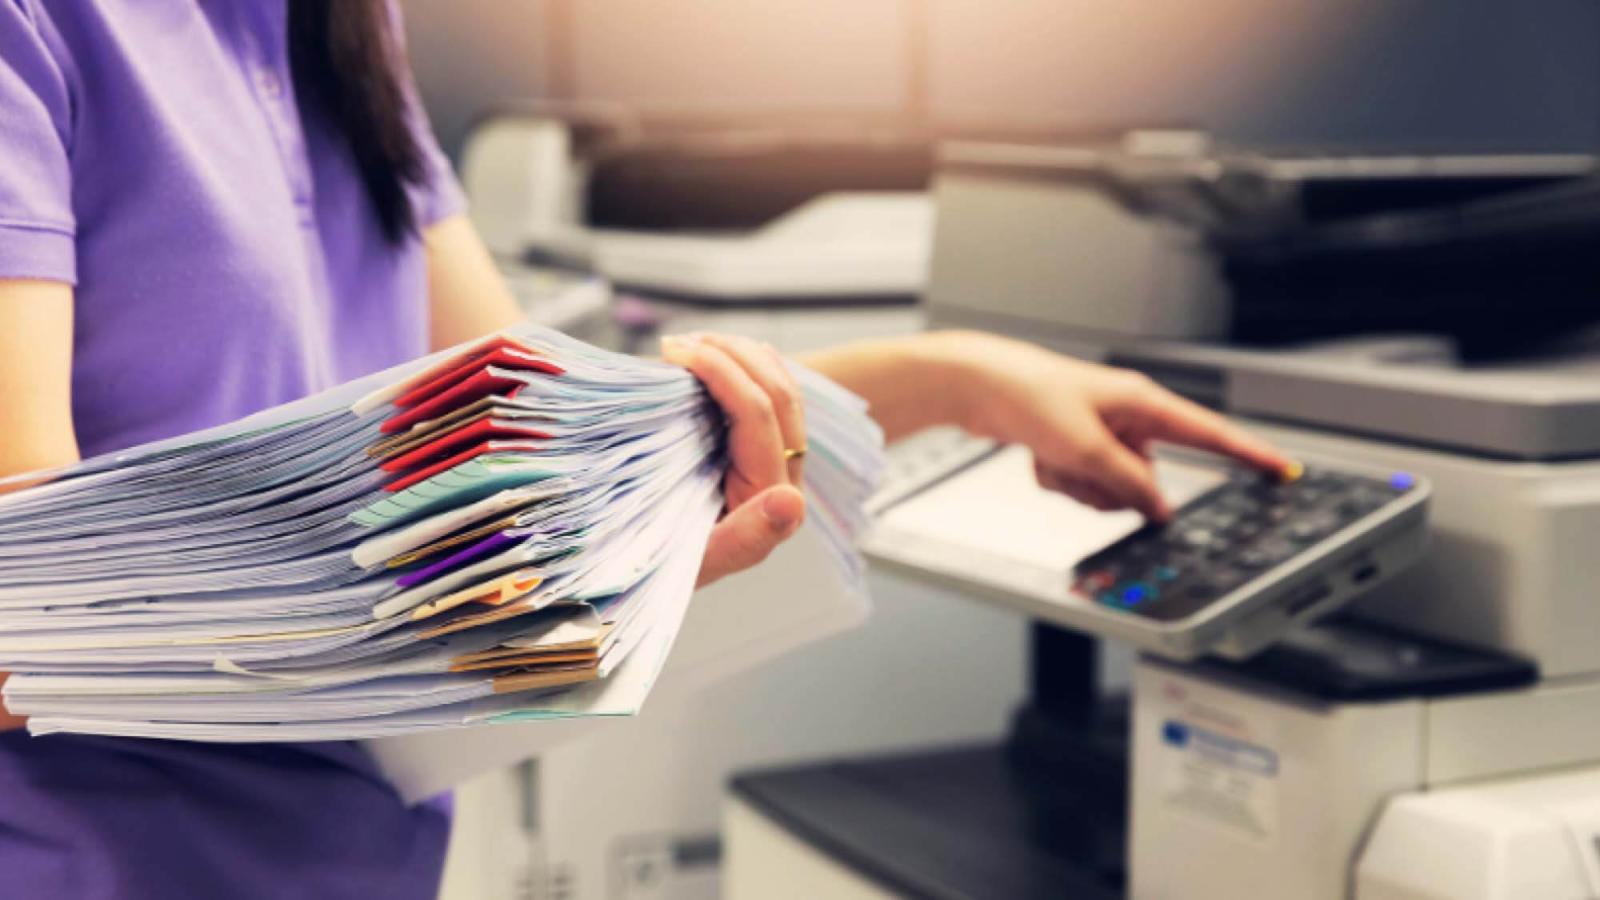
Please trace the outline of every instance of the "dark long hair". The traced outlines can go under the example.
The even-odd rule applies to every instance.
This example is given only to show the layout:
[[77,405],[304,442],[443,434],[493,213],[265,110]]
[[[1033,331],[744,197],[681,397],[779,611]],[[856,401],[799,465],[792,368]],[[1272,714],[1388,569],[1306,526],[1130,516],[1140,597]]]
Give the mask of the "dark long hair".
[[399,76],[405,62],[400,37],[393,32],[394,19],[385,0],[290,0],[288,27],[290,59],[301,107],[321,112],[347,140],[386,237],[396,243],[415,231],[416,222],[406,185],[420,185],[426,178],[424,154],[406,114],[406,99]]

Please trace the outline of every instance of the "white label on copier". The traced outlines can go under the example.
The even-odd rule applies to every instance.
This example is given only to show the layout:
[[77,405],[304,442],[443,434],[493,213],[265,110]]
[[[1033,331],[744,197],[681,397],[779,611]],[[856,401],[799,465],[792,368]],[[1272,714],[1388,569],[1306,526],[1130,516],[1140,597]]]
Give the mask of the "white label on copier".
[[1278,811],[1279,758],[1276,752],[1260,743],[1258,735],[1241,736],[1236,728],[1214,727],[1211,716],[1199,717],[1191,714],[1174,714],[1163,718],[1159,737],[1162,760],[1163,796],[1166,806],[1223,827],[1257,843],[1268,843],[1277,831]]

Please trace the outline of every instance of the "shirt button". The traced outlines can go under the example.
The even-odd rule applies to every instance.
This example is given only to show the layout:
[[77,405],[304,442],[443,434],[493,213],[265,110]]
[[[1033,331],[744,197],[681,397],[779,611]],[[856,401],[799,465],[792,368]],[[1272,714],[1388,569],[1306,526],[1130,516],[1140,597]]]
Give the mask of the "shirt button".
[[275,72],[264,70],[258,74],[258,85],[265,96],[274,99],[280,98],[282,92],[282,82]]

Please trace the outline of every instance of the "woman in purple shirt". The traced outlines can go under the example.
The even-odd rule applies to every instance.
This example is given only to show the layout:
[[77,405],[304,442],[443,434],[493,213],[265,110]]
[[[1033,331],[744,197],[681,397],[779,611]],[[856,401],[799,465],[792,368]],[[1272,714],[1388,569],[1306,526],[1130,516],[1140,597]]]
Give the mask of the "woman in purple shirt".
[[[0,475],[29,471],[224,422],[505,326],[518,315],[462,210],[462,197],[416,103],[391,3],[371,0],[0,0],[0,436]],[[31,739],[1,716],[0,895],[34,898],[343,897],[423,898],[435,895],[449,826],[438,806],[405,807],[353,743],[243,746],[65,736]],[[946,333],[844,347],[808,361],[868,398],[891,437],[944,421],[1034,448],[1042,482],[1102,508],[1133,506],[1157,518],[1165,513],[1143,452],[1150,439],[1173,440],[1232,454],[1267,468],[1289,463],[1212,415],[1134,377],[983,335]],[[666,353],[698,374],[731,420],[728,511],[707,548],[701,583],[754,564],[797,527],[804,511],[794,450],[805,436],[792,385],[770,350],[736,338],[706,336],[669,342]]]

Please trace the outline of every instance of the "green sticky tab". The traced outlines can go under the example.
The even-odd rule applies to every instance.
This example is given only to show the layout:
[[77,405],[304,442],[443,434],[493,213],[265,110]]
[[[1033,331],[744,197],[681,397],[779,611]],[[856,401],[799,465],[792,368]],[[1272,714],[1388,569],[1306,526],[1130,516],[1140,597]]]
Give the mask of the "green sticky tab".
[[526,486],[554,477],[557,473],[535,468],[525,457],[485,456],[470,460],[394,494],[388,495],[351,514],[348,518],[355,524],[370,528],[388,527],[445,509],[469,504],[503,490]]

